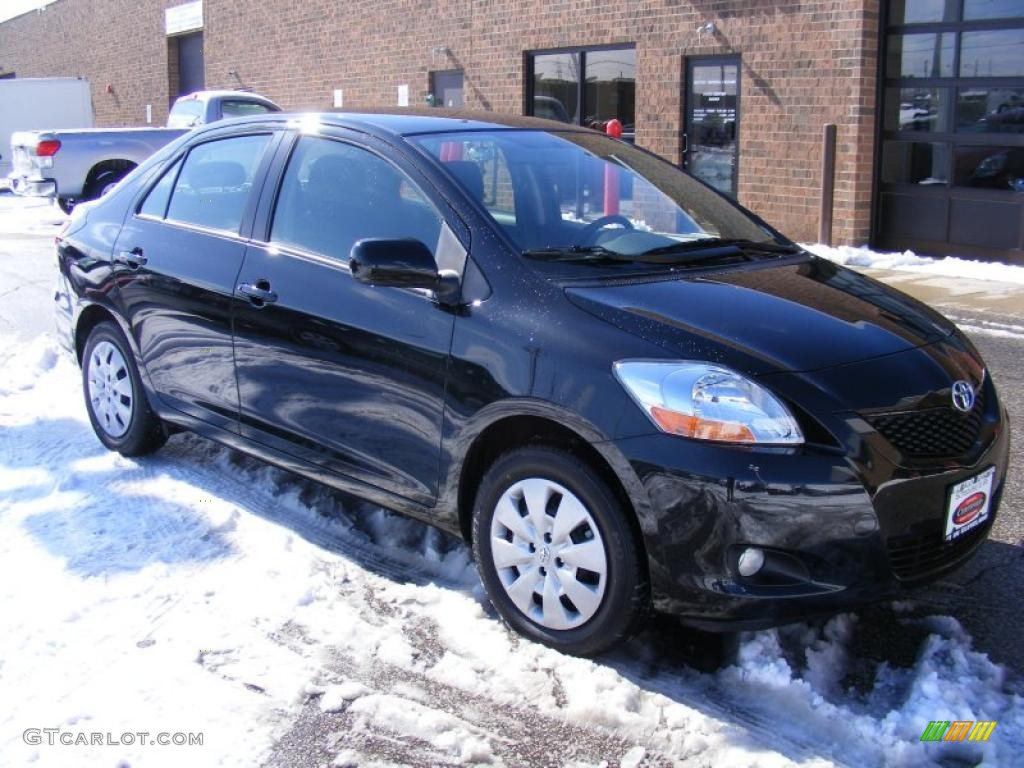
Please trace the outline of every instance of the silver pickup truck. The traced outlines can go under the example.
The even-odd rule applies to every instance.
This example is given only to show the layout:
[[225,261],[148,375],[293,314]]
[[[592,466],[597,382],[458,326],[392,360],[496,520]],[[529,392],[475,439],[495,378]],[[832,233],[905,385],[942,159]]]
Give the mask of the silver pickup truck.
[[22,131],[13,133],[11,140],[13,170],[8,178],[12,190],[18,195],[55,197],[62,209],[69,212],[76,202],[98,198],[149,155],[195,126],[227,118],[281,111],[271,100],[251,93],[238,91],[200,91],[177,99],[172,108],[165,128],[94,129],[46,131]]

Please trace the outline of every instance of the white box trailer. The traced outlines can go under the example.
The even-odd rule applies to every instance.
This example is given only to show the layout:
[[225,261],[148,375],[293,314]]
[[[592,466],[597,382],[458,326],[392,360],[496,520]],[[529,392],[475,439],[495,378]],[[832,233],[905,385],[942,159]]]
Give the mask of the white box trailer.
[[15,131],[49,129],[68,129],[91,128],[93,124],[93,114],[88,80],[81,78],[62,77],[58,78],[12,78],[0,79],[0,179],[5,179],[12,169],[11,136]]

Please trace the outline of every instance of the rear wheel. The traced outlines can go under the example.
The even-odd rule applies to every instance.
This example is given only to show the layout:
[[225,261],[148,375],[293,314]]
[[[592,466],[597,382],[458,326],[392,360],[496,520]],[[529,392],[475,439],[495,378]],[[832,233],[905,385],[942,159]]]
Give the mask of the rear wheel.
[[522,634],[564,652],[585,656],[597,655],[623,641],[639,628],[648,611],[649,597],[646,568],[623,506],[602,478],[592,468],[568,452],[546,447],[527,447],[505,454],[489,469],[480,486],[474,511],[473,551],[489,598],[506,623]]
[[88,200],[98,199],[111,190],[127,172],[126,170],[110,171],[102,172],[94,179],[89,183],[85,190],[84,198]]
[[88,414],[96,435],[105,446],[126,456],[142,455],[155,451],[166,442],[167,434],[160,419],[152,410],[147,400],[133,356],[119,328],[111,322],[101,322],[93,328],[87,341],[82,360],[83,387]]

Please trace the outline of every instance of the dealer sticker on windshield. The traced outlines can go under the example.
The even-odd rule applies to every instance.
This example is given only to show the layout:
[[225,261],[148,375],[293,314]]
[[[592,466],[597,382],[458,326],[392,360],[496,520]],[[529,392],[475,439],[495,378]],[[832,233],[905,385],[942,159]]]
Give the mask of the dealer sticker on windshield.
[[990,512],[990,497],[996,468],[992,467],[980,474],[952,486],[949,499],[945,537],[945,541],[953,541],[981,525],[988,519]]

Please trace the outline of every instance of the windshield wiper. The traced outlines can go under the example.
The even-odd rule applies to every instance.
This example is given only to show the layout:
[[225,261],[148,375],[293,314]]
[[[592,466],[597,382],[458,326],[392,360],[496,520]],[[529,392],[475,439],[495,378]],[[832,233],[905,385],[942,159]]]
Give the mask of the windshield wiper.
[[523,250],[522,255],[529,258],[553,262],[619,262],[670,265],[686,265],[695,263],[726,262],[738,259],[748,260],[757,256],[771,256],[793,255],[802,252],[798,246],[772,242],[762,242],[740,239],[704,238],[659,247],[635,254],[620,253],[599,245],[586,246],[576,245],[559,248],[555,247]]
[[762,254],[779,255],[792,255],[802,252],[799,246],[774,242],[755,241],[744,239],[729,239],[717,238],[704,238],[670,244],[645,251],[634,258],[638,261],[643,261],[652,256],[668,256],[680,254],[706,255],[708,259],[723,256],[721,249],[735,249],[745,256]]
[[635,261],[634,257],[621,254],[598,245],[590,246],[573,245],[566,247],[558,248],[554,247],[538,249],[528,249],[521,252],[524,257],[545,261],[560,262],[576,262],[585,261],[589,262],[602,261],[629,262]]

